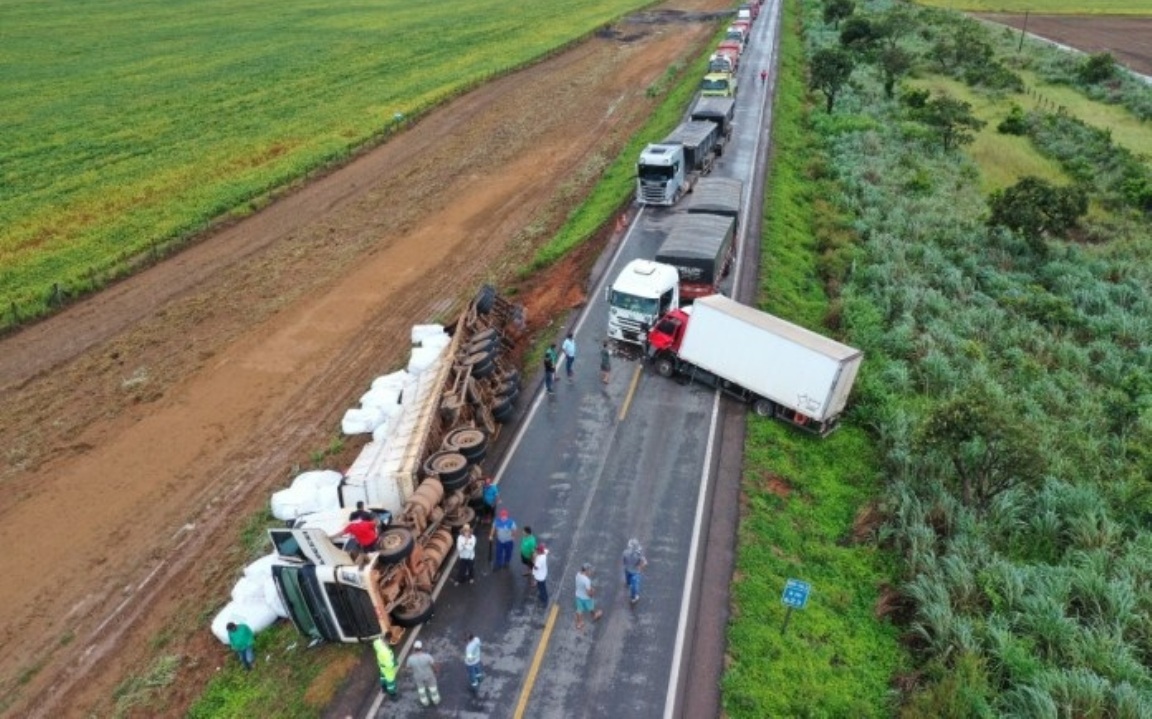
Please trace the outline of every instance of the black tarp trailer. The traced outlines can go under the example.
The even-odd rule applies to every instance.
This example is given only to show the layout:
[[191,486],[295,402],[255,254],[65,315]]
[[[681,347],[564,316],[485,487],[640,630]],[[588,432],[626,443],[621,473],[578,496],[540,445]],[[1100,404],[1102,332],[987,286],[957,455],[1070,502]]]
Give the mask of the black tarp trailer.
[[664,140],[662,144],[679,144],[683,146],[685,156],[686,170],[692,173],[707,174],[711,169],[714,157],[715,147],[719,138],[719,126],[714,122],[704,122],[688,121],[681,124]]
[[721,155],[723,146],[731,137],[733,126],[735,99],[730,97],[703,96],[698,99],[690,114],[690,120],[699,122],[706,121],[713,122],[719,126],[720,139],[715,148],[716,155]]
[[736,221],[733,217],[715,214],[695,213],[678,213],[673,219],[672,227],[657,253],[655,258],[657,262],[670,265],[676,268],[680,277],[680,292],[682,303],[719,292],[719,283],[727,273],[730,263],[735,234]]

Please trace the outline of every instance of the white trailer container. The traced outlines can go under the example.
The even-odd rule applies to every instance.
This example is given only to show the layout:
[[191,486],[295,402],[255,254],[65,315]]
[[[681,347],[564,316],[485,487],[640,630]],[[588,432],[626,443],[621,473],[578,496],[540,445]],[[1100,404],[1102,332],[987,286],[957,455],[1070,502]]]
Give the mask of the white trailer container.
[[861,351],[720,295],[699,298],[690,309],[671,312],[664,316],[652,331],[649,338],[657,371],[664,376],[679,374],[714,385],[750,403],[758,415],[776,417],[824,435],[833,430],[845,407],[862,359]]

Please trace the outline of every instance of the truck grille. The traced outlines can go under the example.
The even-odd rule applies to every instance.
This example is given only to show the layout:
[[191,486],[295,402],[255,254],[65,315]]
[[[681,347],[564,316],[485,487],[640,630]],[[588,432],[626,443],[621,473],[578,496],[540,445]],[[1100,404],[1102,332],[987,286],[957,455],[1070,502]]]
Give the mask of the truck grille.
[[647,204],[655,204],[659,205],[668,204],[665,199],[665,189],[663,185],[645,185],[641,187],[641,193],[640,202]]

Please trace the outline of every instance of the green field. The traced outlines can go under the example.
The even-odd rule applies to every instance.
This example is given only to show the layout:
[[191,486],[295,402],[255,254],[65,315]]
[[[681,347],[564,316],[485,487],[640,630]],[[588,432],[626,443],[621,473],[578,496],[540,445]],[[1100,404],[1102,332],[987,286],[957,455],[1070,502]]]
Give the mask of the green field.
[[10,2],[0,6],[0,115],[4,129],[0,152],[0,328],[12,322],[13,306],[24,317],[41,312],[54,283],[69,292],[83,292],[123,272],[148,252],[160,252],[224,215],[250,213],[270,192],[319,167],[330,164],[397,127],[397,113],[410,118],[464,89],[539,57],[644,4],[646,0],[575,0],[561,4],[480,0],[464,4],[416,5],[398,0],[372,0],[347,6],[315,0],[285,0],[274,7],[255,2],[110,0],[99,4],[67,0],[61,3]]
[[917,4],[966,12],[988,12],[1050,14],[1090,15],[1152,15],[1152,5],[1146,0],[916,0]]

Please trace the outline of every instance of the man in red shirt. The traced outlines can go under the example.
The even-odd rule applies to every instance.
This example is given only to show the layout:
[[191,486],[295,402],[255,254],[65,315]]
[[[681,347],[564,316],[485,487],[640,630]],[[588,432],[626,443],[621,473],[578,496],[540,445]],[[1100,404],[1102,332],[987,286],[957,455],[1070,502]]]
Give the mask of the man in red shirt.
[[[341,532],[342,535],[349,535],[354,539],[360,550],[367,552],[375,550],[378,537],[375,521],[359,518],[346,525]],[[346,549],[355,554],[357,547],[350,546]]]

